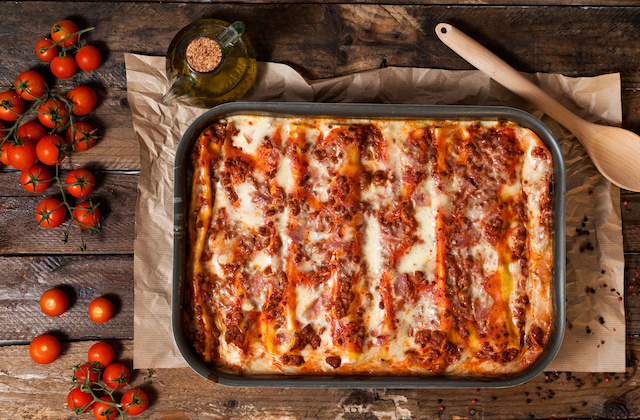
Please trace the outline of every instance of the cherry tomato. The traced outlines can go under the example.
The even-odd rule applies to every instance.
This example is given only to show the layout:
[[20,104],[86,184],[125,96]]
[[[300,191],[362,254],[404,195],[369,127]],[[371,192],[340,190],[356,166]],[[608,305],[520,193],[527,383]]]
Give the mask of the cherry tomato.
[[104,323],[111,319],[112,315],[113,317],[114,310],[112,302],[109,299],[102,297],[94,299],[90,304],[88,312],[91,320],[97,323]]
[[95,177],[91,172],[83,168],[82,168],[71,171],[66,177],[65,182],[67,191],[73,196],[79,198],[84,197],[91,193],[95,186]]
[[31,341],[29,348],[29,352],[32,359],[39,364],[49,364],[55,361],[60,354],[61,349],[59,341],[53,336],[49,334],[45,334],[38,336]]
[[73,102],[72,109],[71,109],[74,115],[85,115],[91,112],[96,107],[97,101],[97,96],[94,90],[87,86],[77,86],[67,93],[66,97]]
[[122,409],[126,414],[133,415],[137,415],[145,411],[148,406],[148,398],[145,392],[138,388],[134,388],[124,393],[120,401],[122,405]]
[[[76,220],[76,224],[82,229],[88,229],[93,228],[98,225],[100,218],[100,211],[98,205],[94,205],[91,201],[87,201],[79,204],[73,209],[73,216]],[[114,311],[112,309],[111,313]],[[104,322],[109,319],[106,319]]]
[[40,306],[42,311],[47,315],[52,317],[56,317],[62,314],[67,310],[69,301],[67,296],[61,289],[53,288],[48,290],[43,293],[40,299]]
[[55,43],[65,40],[59,44],[66,48],[71,46],[75,44],[78,39],[78,35],[69,36],[79,31],[78,30],[78,26],[73,22],[69,20],[62,20],[53,25],[51,32],[51,38]]
[[38,107],[38,118],[41,124],[49,128],[57,129],[65,125],[69,119],[68,115],[69,111],[63,101],[57,98],[51,98],[46,101],[41,103]]
[[93,366],[89,363],[85,363],[74,367],[74,373],[72,378],[72,382],[78,384],[82,384],[86,380],[88,374],[89,381],[88,385],[92,385],[98,382],[100,377],[100,370],[97,366]]
[[107,402],[95,402],[93,413],[95,418],[101,420],[114,420],[118,413],[117,408],[113,405],[114,401],[112,397],[104,396],[99,399]]
[[77,64],[75,60],[72,56],[68,55],[63,57],[59,56],[54,57],[50,63],[50,69],[53,74],[57,77],[61,79],[68,79],[72,77],[76,73],[77,69]]
[[[76,151],[85,151],[94,146],[98,137],[95,134],[95,130],[92,126],[85,122],[75,122],[73,125],[73,131],[71,127],[69,127],[66,133],[66,138],[68,143],[73,144],[73,149]],[[72,143],[72,136],[75,137]]]
[[130,375],[129,371],[126,366],[120,363],[112,363],[104,369],[103,373],[102,378],[106,386],[112,389],[122,389],[129,383],[130,379]]
[[86,71],[91,71],[96,69],[101,63],[101,55],[99,50],[94,46],[90,45],[86,45],[78,50],[75,56],[76,61],[79,68]]
[[24,103],[22,99],[18,94],[12,91],[6,91],[1,93],[0,94],[0,119],[7,121],[13,121],[17,120],[24,110]]
[[98,342],[91,346],[88,353],[88,359],[90,363],[98,362],[102,368],[105,368],[111,364],[114,360],[115,354],[113,347],[107,343],[103,342]]
[[12,146],[11,142],[5,141],[0,148],[0,162],[5,165],[11,165],[11,162],[9,156],[9,151]]
[[63,138],[56,134],[49,134],[40,139],[36,145],[35,149],[37,157],[43,164],[50,165],[54,165],[61,162],[65,158],[66,154],[65,152],[67,144]]
[[43,38],[36,43],[36,54],[38,58],[42,61],[48,62],[58,55],[58,47],[48,38]]
[[8,156],[12,166],[16,169],[21,170],[26,170],[33,166],[37,160],[36,148],[34,144],[28,140],[20,144],[12,144],[8,151]]
[[46,92],[47,87],[44,78],[37,72],[32,70],[28,70],[19,74],[14,82],[14,89],[16,92],[23,100],[34,101],[43,96]]
[[28,169],[21,172],[20,179],[21,184],[28,192],[39,193],[45,190],[50,185],[51,179],[51,175],[46,166],[37,163]]
[[46,135],[46,131],[44,127],[39,123],[34,121],[30,121],[21,125],[18,129],[16,133],[16,138],[20,140],[28,140],[34,142],[34,145],[39,140]]
[[81,414],[89,411],[94,405],[94,398],[89,392],[85,392],[80,389],[80,387],[74,387],[69,393],[67,399],[68,406],[72,410],[77,414]]
[[36,219],[41,226],[52,228],[56,227],[62,224],[66,217],[66,209],[60,200],[53,198],[48,198],[41,201],[36,208]]

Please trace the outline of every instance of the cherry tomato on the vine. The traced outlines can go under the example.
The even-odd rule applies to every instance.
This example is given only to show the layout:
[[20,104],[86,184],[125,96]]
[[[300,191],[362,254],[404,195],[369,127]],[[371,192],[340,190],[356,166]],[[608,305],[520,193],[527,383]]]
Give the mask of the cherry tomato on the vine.
[[61,79],[68,79],[72,77],[77,71],[77,64],[75,60],[72,56],[68,55],[63,57],[59,56],[54,57],[50,63],[50,69],[53,75]]
[[133,415],[137,415],[145,411],[148,406],[148,398],[145,392],[138,388],[134,388],[124,393],[120,401],[122,405],[122,409],[126,414]]
[[31,141],[35,143],[47,134],[45,128],[39,123],[34,121],[30,121],[23,124],[19,127],[16,133],[16,138],[19,140],[27,140]]
[[[73,215],[75,219],[76,224],[82,229],[89,229],[93,228],[98,225],[100,218],[100,211],[97,205],[94,204],[90,201],[86,201],[78,204],[73,210]],[[113,312],[113,308],[111,305],[111,315]],[[109,319],[105,319],[105,320],[101,322],[105,322]],[[91,311],[91,305],[90,307],[90,313]]]
[[71,111],[76,115],[82,116],[88,114],[96,107],[97,101],[97,96],[94,90],[87,86],[77,86],[67,93],[66,97],[73,103]]
[[118,412],[114,405],[114,401],[112,397],[108,396],[104,396],[99,399],[106,402],[95,402],[93,413],[95,418],[101,420],[113,420],[117,416]]
[[39,364],[49,364],[55,361],[60,354],[61,349],[59,341],[53,336],[49,334],[44,334],[34,338],[31,342],[29,348],[29,352],[32,359]]
[[36,54],[38,58],[42,61],[48,62],[58,55],[58,47],[48,38],[44,38],[39,40],[36,44]]
[[22,171],[20,175],[20,183],[28,192],[39,193],[45,190],[50,185],[51,179],[51,174],[47,167],[41,164],[37,163],[28,169]]
[[98,366],[93,366],[89,363],[83,363],[73,368],[74,372],[72,379],[74,383],[80,384],[85,381],[85,379],[89,378],[89,385],[92,385],[98,382],[100,377],[100,372]]
[[90,45],[86,45],[78,50],[75,56],[76,61],[79,68],[86,71],[91,71],[96,69],[101,63],[101,55],[99,50],[94,46]]
[[41,124],[48,128],[56,129],[65,125],[69,119],[68,115],[69,111],[63,101],[57,98],[51,98],[46,101],[41,103],[38,107],[38,118]]
[[62,20],[53,25],[51,32],[51,39],[55,42],[59,42],[65,39],[60,45],[66,48],[71,46],[75,44],[78,39],[78,35],[69,36],[79,31],[78,30],[78,26],[73,22],[69,20]]
[[113,317],[114,310],[112,302],[108,299],[104,297],[100,297],[95,299],[90,303],[88,311],[91,320],[97,323],[104,323],[111,319],[112,315]]
[[98,342],[91,346],[88,353],[88,359],[90,363],[98,362],[103,369],[108,366],[114,361],[115,353],[113,347],[107,343],[103,342]]
[[65,182],[67,191],[73,196],[79,198],[89,195],[93,190],[95,186],[95,177],[91,172],[83,168],[72,170],[66,177]]
[[106,386],[112,389],[122,389],[129,383],[130,379],[130,373],[127,367],[120,363],[112,363],[104,369],[103,373],[102,378]]
[[12,91],[6,91],[1,93],[0,94],[0,119],[7,121],[13,121],[17,120],[24,110],[24,103],[22,99],[16,92]]
[[[68,143],[73,144],[73,149],[76,151],[85,151],[94,146],[98,137],[95,134],[95,130],[92,126],[85,122],[80,121],[73,124],[73,129],[69,127],[66,133],[66,138]],[[72,136],[74,137],[72,141]]]
[[32,70],[28,70],[19,74],[14,82],[14,89],[16,92],[23,100],[34,101],[42,97],[46,93],[47,87],[45,80],[38,72]]
[[14,168],[20,170],[25,170],[31,168],[36,163],[37,159],[36,148],[33,142],[29,141],[25,141],[19,144],[12,144],[8,151],[9,160]]
[[69,393],[67,398],[67,402],[70,409],[76,412],[76,414],[80,414],[88,412],[94,405],[94,398],[89,392],[85,392],[80,389],[80,387],[74,387]]
[[56,227],[62,224],[66,217],[66,209],[60,200],[53,198],[48,198],[43,200],[37,205],[35,213],[36,213],[36,219],[41,226],[52,228]]
[[67,296],[61,289],[53,288],[48,290],[43,293],[40,299],[40,306],[42,311],[47,315],[53,317],[59,316],[67,310],[69,301]]
[[0,148],[0,162],[5,165],[11,165],[11,162],[9,156],[9,151],[12,146],[11,142],[5,141]]
[[37,157],[41,162],[47,165],[54,165],[61,162],[65,158],[67,143],[62,137],[56,134],[50,134],[41,138],[37,143],[35,149]]

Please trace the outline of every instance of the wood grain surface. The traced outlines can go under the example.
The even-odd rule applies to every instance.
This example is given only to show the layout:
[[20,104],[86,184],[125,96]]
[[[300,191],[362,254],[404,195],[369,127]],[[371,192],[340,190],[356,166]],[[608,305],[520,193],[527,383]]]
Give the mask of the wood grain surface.
[[[35,58],[34,45],[58,19],[71,18],[82,27],[95,26],[87,39],[101,50],[105,62],[94,72],[81,72],[68,81],[47,80],[60,91],[84,83],[97,90],[100,104],[87,120],[97,127],[102,137],[94,149],[65,159],[63,171],[82,166],[95,170],[98,186],[92,195],[99,199],[103,213],[103,233],[87,239],[88,252],[77,250],[77,230],[73,229],[68,243],[62,243],[63,228],[47,229],[36,227],[33,210],[41,196],[28,193],[17,184],[18,173],[10,168],[0,168],[0,419],[76,418],[65,405],[71,366],[85,361],[87,349],[96,340],[107,340],[114,345],[119,359],[131,365],[133,346],[133,280],[136,190],[140,169],[139,148],[126,95],[124,52],[163,56],[176,31],[202,16],[244,21],[259,60],[287,63],[311,80],[388,66],[407,66],[458,69],[472,68],[434,37],[434,25],[444,21],[458,26],[520,71],[561,73],[570,76],[589,76],[619,71],[622,77],[623,126],[640,133],[640,31],[640,2],[628,0],[587,0],[578,4],[571,0],[461,0],[440,4],[435,0],[362,1],[353,5],[334,0],[298,3],[282,0],[250,0],[218,2],[195,1],[92,2],[1,1],[0,90],[9,89],[16,74],[31,67],[49,75],[48,69]],[[507,389],[447,390],[307,390],[227,388],[206,381],[188,369],[136,370],[133,381],[147,390],[152,402],[148,411],[137,418],[168,419],[292,419],[305,418],[328,419],[523,418],[631,418],[640,416],[640,375],[637,371],[640,343],[640,193],[621,192],[625,258],[625,297],[627,340],[627,372],[606,374],[546,372],[525,385]],[[38,366],[29,359],[27,343],[34,335],[50,331],[63,341],[63,355],[51,365]],[[49,287],[62,287],[72,299],[69,311],[58,319],[42,315],[37,304],[40,294]],[[85,313],[91,298],[107,295],[116,302],[116,317],[104,325],[93,324]],[[56,196],[56,190],[51,187],[42,196]]]

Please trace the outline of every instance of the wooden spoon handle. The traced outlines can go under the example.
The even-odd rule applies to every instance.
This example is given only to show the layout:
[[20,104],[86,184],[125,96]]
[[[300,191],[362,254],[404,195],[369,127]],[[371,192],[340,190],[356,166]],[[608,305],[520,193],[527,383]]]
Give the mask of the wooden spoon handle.
[[436,33],[442,42],[471,64],[488,75],[499,83],[518,95],[534,104],[555,120],[566,127],[575,134],[583,128],[586,123],[537,86],[479,43],[461,31],[449,24],[441,23],[436,26]]

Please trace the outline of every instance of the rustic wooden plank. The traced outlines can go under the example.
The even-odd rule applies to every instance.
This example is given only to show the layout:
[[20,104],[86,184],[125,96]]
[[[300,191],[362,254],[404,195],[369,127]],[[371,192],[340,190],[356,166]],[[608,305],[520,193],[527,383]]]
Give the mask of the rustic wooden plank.
[[[64,232],[69,222],[70,218],[61,226],[51,229],[38,226],[34,213],[38,202],[47,196],[55,196],[59,190],[51,186],[41,194],[26,194],[20,191],[17,171],[0,172],[3,187],[15,192],[15,195],[1,195],[0,200],[0,255],[22,255],[77,254],[82,252],[78,249],[79,241],[79,231],[73,225],[68,243],[63,242]],[[132,254],[135,229],[135,210],[138,175],[103,172],[96,172],[96,188],[88,197],[100,203],[102,232],[96,236],[85,235],[87,246],[87,253],[114,254]]]
[[[204,16],[213,16],[230,21],[243,20],[260,60],[288,63],[310,78],[323,78],[376,68],[382,65],[454,68],[472,68],[437,39],[433,31],[438,22],[447,21],[457,25],[520,70],[564,73],[568,75],[593,75],[620,70],[628,82],[638,84],[640,63],[637,52],[640,48],[640,36],[635,29],[640,16],[639,7],[491,7],[483,6],[453,7],[441,5],[307,4],[161,3],[130,2],[94,3],[91,8],[80,2],[1,2],[0,7],[4,27],[13,29],[3,34],[3,45],[0,49],[0,86],[9,86],[17,69],[39,66],[32,52],[36,41],[44,36],[57,18],[74,16],[83,27],[94,25],[95,29],[88,38],[103,48],[106,58],[104,64],[93,72],[83,72],[59,85],[95,82],[105,87],[125,88],[124,52],[164,55],[171,39],[185,25]],[[24,26],[24,16],[29,16],[30,24]]]
[[[133,127],[132,117],[125,90],[120,88],[103,88],[96,84],[89,84],[96,92],[98,96],[98,104],[95,110],[87,116],[75,117],[75,121],[84,121],[92,125],[96,130],[96,135],[100,137],[93,148],[83,152],[71,152],[61,163],[62,168],[75,168],[88,166],[96,169],[119,170],[140,170],[139,145]],[[35,110],[25,117],[25,121],[37,120]],[[65,94],[67,90],[63,89],[55,89],[59,92]],[[65,135],[63,131],[57,134]]]
[[[599,418],[630,418],[640,415],[640,377],[637,371],[638,362],[634,355],[640,353],[640,343],[635,340],[629,344],[629,365],[626,373],[614,374],[565,373],[545,372],[526,384],[512,388],[496,389],[483,388],[463,390],[331,389],[259,389],[223,387],[201,378],[189,369],[157,369],[134,371],[132,386],[143,387],[150,397],[151,404],[148,410],[137,418],[162,418],[166,419],[213,418],[241,419],[254,418],[284,419],[305,418],[328,419],[410,419],[442,417],[447,418],[490,418],[494,419],[594,417]],[[27,345],[0,347],[0,390],[0,405],[6,418],[33,419],[70,416],[66,403],[70,366],[86,361],[86,353],[92,342],[75,342],[63,345],[63,355],[51,365],[37,365],[30,360]],[[132,341],[116,341],[117,359],[130,363],[133,349]]]
[[[54,333],[61,341],[79,340],[93,338],[133,339],[133,256],[88,256],[0,257],[0,269],[3,279],[0,286],[0,341],[30,340],[37,335],[45,333]],[[50,317],[41,312],[39,305],[40,294],[53,287],[58,287],[66,293],[70,300],[68,311],[58,317]],[[104,324],[95,324],[88,316],[88,306],[91,300],[104,295],[111,299],[116,310],[113,318]]]
[[621,190],[621,211],[623,223],[623,243],[625,252],[640,252],[640,193],[635,193],[625,190]]
[[[472,7],[483,6],[593,6],[606,7],[637,6],[637,0],[525,0],[451,0],[446,2],[447,5]],[[438,0],[385,0],[384,4],[397,5],[439,5],[444,3]],[[225,0],[224,3],[239,4],[271,4],[290,3],[292,0]],[[304,3],[313,4],[341,4],[346,2],[343,0],[305,0]],[[205,4],[218,2],[214,0],[179,0],[175,3],[198,3]],[[358,3],[367,4],[377,4],[381,2],[375,0],[359,0]],[[104,2],[103,0],[89,0],[84,3],[97,3]],[[146,0],[147,3],[158,3],[163,2],[163,0]],[[123,0],[123,2],[134,2],[139,0]]]

